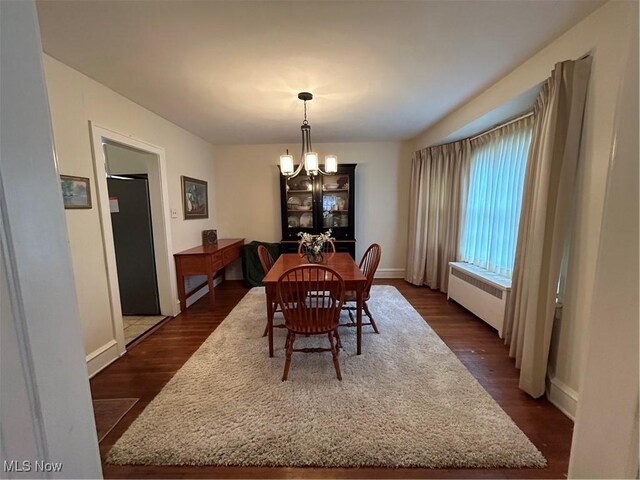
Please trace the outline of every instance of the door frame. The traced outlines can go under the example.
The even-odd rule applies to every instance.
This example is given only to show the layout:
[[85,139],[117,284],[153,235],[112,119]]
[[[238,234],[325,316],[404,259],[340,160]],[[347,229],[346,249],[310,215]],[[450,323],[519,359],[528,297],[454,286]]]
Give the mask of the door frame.
[[[159,298],[161,314],[167,316],[175,316],[179,313],[177,302],[177,287],[174,281],[175,273],[171,233],[171,223],[165,152],[164,148],[102,126],[90,121],[91,143],[96,184],[96,191],[102,234],[109,292],[109,298],[114,336],[120,356],[126,352],[126,348],[116,263],[115,247],[113,238],[107,181],[107,162],[103,147],[103,140],[120,144],[152,154],[155,161],[150,161],[148,166],[150,198],[152,209],[153,236]],[[153,216],[153,199],[160,203],[161,215]]]

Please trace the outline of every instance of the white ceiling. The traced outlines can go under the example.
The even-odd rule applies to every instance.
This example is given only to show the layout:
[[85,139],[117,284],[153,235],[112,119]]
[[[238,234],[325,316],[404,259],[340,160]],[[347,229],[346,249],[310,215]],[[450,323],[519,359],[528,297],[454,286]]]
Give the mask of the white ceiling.
[[486,88],[605,2],[601,0],[540,0],[338,1],[218,1],[40,0],[38,6],[44,51],[128,98],[214,144],[284,143],[298,141],[303,111],[296,93],[307,90],[315,94],[308,113],[315,143],[406,139],[414,136]]

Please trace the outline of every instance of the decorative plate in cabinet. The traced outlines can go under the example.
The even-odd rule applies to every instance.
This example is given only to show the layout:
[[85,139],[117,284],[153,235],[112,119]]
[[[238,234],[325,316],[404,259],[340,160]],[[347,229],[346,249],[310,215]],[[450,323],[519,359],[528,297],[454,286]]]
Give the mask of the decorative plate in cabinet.
[[300,220],[300,226],[304,228],[309,228],[313,226],[313,217],[311,213],[305,213],[301,215]]

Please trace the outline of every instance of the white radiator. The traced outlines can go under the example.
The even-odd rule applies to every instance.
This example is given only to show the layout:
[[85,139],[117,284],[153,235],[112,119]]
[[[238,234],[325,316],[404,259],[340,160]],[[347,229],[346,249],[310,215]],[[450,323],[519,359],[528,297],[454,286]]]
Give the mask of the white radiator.
[[464,262],[449,262],[449,268],[448,299],[452,299],[479,317],[498,331],[498,335],[502,338],[504,321],[511,288],[511,279],[503,276],[491,273],[483,269]]

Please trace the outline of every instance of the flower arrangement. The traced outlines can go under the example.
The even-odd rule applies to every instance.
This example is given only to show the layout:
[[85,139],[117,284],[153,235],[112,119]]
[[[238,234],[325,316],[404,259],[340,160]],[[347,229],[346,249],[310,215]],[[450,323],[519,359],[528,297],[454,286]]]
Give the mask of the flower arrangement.
[[331,236],[332,231],[331,229],[317,235],[312,235],[306,232],[298,232],[298,236],[301,238],[302,250],[306,255],[309,261],[313,263],[316,263],[322,260],[323,254],[323,247],[326,242],[333,240]]

